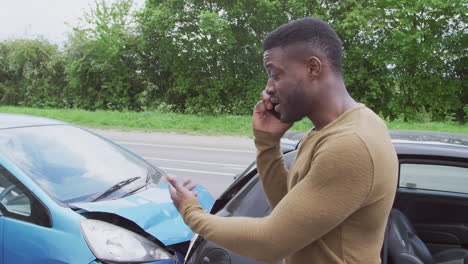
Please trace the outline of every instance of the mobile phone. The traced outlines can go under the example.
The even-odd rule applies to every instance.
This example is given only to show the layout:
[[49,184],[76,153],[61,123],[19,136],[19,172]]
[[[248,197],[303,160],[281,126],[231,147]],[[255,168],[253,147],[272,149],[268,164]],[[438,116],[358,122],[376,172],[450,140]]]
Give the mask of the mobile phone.
[[273,104],[272,103],[273,107],[271,110],[267,110],[267,112],[268,112],[274,116],[275,118],[280,119],[280,113],[276,111],[275,110],[275,106],[278,104]]

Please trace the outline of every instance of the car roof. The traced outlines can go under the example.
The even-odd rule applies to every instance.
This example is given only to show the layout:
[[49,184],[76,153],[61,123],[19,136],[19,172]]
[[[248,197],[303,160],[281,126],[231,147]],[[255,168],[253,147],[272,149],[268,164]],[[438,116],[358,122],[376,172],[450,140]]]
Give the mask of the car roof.
[[[428,158],[432,157],[443,158],[447,160],[452,159],[468,159],[468,135],[452,133],[427,131],[389,130],[392,141],[397,153],[401,157],[406,156],[406,157],[410,156],[414,158],[420,157],[424,157]],[[298,148],[298,143],[306,132],[300,131],[292,131],[286,133],[282,139],[283,148],[294,146],[294,148]]]
[[396,130],[391,130],[390,133],[393,142],[398,143],[411,143],[432,144],[432,145],[436,144],[453,145],[464,146],[468,147],[468,135],[464,134],[449,133],[445,132],[425,131]]
[[439,157],[450,159],[458,159],[456,158],[468,159],[468,135],[444,132],[424,131],[416,131],[394,130],[389,132],[398,155],[403,156],[410,156]]
[[18,114],[0,113],[0,129],[4,129],[20,127],[36,126],[53,125],[64,124],[68,123],[52,119],[41,117],[26,115]]
[[394,146],[398,155],[401,157],[406,157],[410,156],[415,158],[422,157],[428,158],[432,157],[436,158],[442,158],[445,160],[451,160],[455,161],[459,159],[463,159],[468,160],[468,147],[465,146],[447,145],[429,144],[401,143],[394,143]]

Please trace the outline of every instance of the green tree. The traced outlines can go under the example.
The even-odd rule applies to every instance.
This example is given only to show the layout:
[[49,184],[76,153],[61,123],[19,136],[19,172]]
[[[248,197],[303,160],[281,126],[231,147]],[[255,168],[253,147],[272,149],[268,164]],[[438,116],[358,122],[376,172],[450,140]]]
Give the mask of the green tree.
[[393,100],[389,103],[391,112],[401,114],[407,119],[412,119],[420,112],[427,112],[431,113],[433,120],[442,120],[448,116],[455,115],[460,122],[465,122],[463,107],[468,103],[468,92],[464,83],[464,74],[466,70],[466,36],[464,32],[466,28],[466,8],[464,2],[456,0],[452,1],[434,0],[429,1],[417,0],[397,0],[389,1],[375,1],[378,8],[376,14],[379,19],[373,24],[379,40],[378,44],[379,50],[375,57],[385,62],[390,68],[394,85],[390,88],[394,89]]
[[351,94],[386,118],[393,119],[402,117],[408,120],[418,119],[422,116],[434,120],[457,120],[464,124],[468,110],[468,90],[465,83],[466,64],[466,4],[461,0],[360,0],[251,0],[247,1],[213,0],[147,0],[145,8],[133,13],[131,0],[118,0],[111,2],[101,0],[83,19],[83,24],[75,28],[63,52],[49,42],[37,40],[0,41],[0,100],[4,103],[40,106],[75,107],[90,109],[173,110],[192,113],[229,114],[249,114],[264,87],[267,78],[262,65],[262,41],[271,30],[294,19],[309,16],[322,18],[333,26],[343,41],[344,51],[343,65],[345,82]]
[[2,103],[9,104],[17,104],[41,107],[45,106],[60,107],[66,105],[66,99],[62,91],[65,86],[65,80],[63,64],[63,57],[57,46],[50,43],[44,40],[37,40],[19,39],[19,40],[0,42],[0,99]]
[[270,1],[258,0],[246,1],[148,0],[144,11],[139,13],[138,19],[145,64],[144,71],[150,79],[151,72],[158,72],[152,82],[158,87],[157,100],[169,102],[184,110],[208,112],[248,113],[263,87],[266,79],[261,66],[261,40],[275,27],[293,19],[308,16],[320,17],[329,22],[343,40],[344,51],[344,78],[352,95],[386,117],[392,119],[403,116],[407,119],[416,119],[420,112],[431,112],[434,119],[441,119],[454,114],[463,122],[466,105],[466,89],[463,84],[466,61],[464,54],[464,23],[466,10],[461,0],[447,1],[437,0],[425,1],[394,0],[380,1],[371,0],[315,1],[294,0],[288,1]]
[[266,78],[262,65],[262,52],[261,41],[271,29],[288,21],[287,7],[280,1],[202,1],[198,0],[186,1],[147,1],[145,9],[138,16],[142,47],[145,51],[142,61],[146,62],[145,72],[150,75],[156,72],[157,79],[152,80],[158,87],[159,97],[155,101],[164,101],[177,106],[180,111],[191,112],[242,114],[250,113],[252,108],[265,84]]
[[137,67],[135,45],[134,20],[132,14],[132,0],[124,0],[110,3],[104,1],[96,2],[95,8],[84,17],[85,24],[75,28],[66,49],[67,64],[66,69],[70,88],[73,95],[73,106],[88,109],[114,109],[119,110],[128,109],[139,110],[138,94],[142,92],[143,81],[140,77]]

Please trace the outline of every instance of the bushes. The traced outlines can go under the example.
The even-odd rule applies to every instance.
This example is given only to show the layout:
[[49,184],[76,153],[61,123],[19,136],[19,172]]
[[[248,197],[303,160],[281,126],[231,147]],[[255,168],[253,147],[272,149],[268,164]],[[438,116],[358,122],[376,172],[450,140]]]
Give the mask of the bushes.
[[44,40],[20,40],[0,42],[0,101],[6,104],[46,107],[73,107],[91,109],[175,111],[189,113],[232,114],[249,114],[264,87],[267,77],[263,70],[261,40],[274,28],[290,20],[306,16],[317,16],[331,23],[344,42],[344,77],[349,91],[357,100],[364,103],[389,120],[398,119],[415,120],[424,117],[434,121],[454,120],[465,123],[467,114],[468,90],[464,84],[466,68],[464,22],[467,11],[461,0],[448,1],[398,0],[381,1],[373,0],[354,1],[350,0],[308,0],[280,1],[252,0],[248,1],[148,0],[144,9],[133,11],[131,0],[121,0],[110,3],[101,2],[85,17],[83,26],[75,28],[66,46],[61,50]]
[[15,40],[0,43],[0,95],[1,103],[33,106],[38,107],[64,107],[68,106],[66,96],[62,90],[65,84],[64,65],[63,58],[55,45],[53,45],[43,40]]

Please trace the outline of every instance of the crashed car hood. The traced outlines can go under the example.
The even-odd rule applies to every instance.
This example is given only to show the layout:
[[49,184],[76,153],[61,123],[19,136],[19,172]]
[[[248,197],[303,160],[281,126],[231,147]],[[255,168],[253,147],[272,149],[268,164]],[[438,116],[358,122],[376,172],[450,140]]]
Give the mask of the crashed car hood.
[[[168,189],[168,184],[166,183],[149,189],[123,198],[112,200],[106,200],[94,202],[80,203],[73,203],[72,205],[88,212],[102,212],[115,214],[132,221],[153,236],[166,245],[176,244],[190,240],[194,234],[184,222],[181,216],[173,204]],[[213,205],[214,199],[204,187],[198,186],[194,191],[198,191],[198,199],[205,210],[209,211]]]

